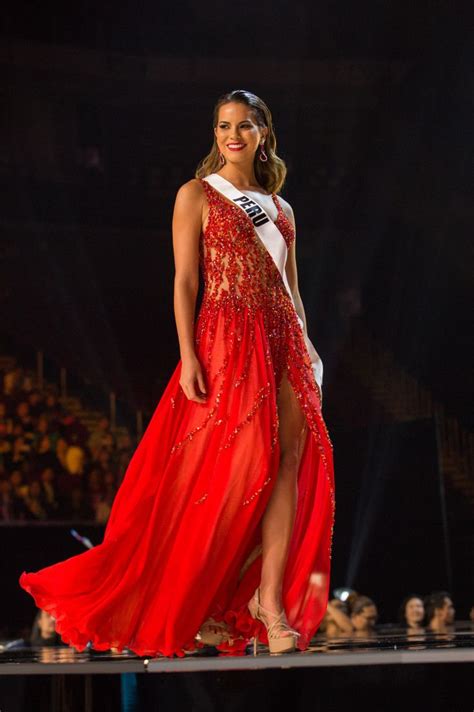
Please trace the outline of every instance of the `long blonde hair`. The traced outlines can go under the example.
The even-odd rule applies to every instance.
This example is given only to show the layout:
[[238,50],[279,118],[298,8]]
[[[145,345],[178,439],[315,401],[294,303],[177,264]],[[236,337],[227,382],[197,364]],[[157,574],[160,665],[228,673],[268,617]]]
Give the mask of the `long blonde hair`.
[[[270,110],[263,100],[247,90],[240,89],[221,95],[218,99],[213,112],[213,129],[217,126],[220,106],[230,102],[239,102],[247,105],[253,110],[256,122],[261,127],[267,127],[268,130],[263,147],[268,158],[265,163],[258,158],[259,151],[255,151],[254,168],[258,183],[270,193],[278,193],[284,184],[287,171],[286,163],[276,153],[276,139]],[[195,172],[195,178],[203,178],[212,173],[216,172],[222,167],[215,135],[212,147],[208,155],[200,161]]]

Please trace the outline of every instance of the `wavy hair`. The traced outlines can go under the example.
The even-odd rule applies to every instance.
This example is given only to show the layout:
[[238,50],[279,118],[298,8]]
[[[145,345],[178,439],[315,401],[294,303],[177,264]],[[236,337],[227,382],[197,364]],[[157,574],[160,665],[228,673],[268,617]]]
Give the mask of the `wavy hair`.
[[[264,150],[269,159],[265,162],[260,160],[256,151],[254,159],[254,169],[258,183],[269,192],[278,193],[284,184],[287,172],[286,164],[276,153],[277,142],[270,110],[263,100],[251,92],[243,89],[237,89],[220,96],[215,104],[213,112],[213,128],[217,128],[219,110],[222,105],[232,102],[238,102],[249,106],[253,111],[256,123],[261,127],[266,127],[268,130],[264,145]],[[213,145],[209,153],[199,163],[195,172],[195,178],[203,178],[210,174],[218,171],[222,166],[220,159],[216,138],[214,133]]]
[[[398,612],[398,621],[402,626],[406,626],[408,623],[406,616],[406,609],[408,602],[414,598],[421,600],[423,604],[423,598],[420,594],[412,593],[405,596],[402,601],[399,607]],[[419,624],[422,625],[425,617],[425,615],[423,619]]]

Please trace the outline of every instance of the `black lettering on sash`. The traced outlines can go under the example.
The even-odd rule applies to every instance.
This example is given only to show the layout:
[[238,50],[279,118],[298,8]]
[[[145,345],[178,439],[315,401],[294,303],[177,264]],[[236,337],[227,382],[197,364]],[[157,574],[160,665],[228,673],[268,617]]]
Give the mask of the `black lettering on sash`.
[[271,221],[261,207],[252,200],[246,196],[240,196],[233,199],[233,202],[240,203],[252,221],[255,226],[259,226]]
[[269,219],[264,212],[258,217],[254,218],[253,221],[254,225],[259,226],[268,222],[269,222]]

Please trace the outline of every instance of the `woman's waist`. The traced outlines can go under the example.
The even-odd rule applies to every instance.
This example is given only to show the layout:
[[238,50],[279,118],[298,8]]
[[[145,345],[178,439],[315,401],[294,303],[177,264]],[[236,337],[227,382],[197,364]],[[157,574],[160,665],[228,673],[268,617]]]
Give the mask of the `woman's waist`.
[[201,308],[216,309],[223,308],[234,309],[237,311],[259,310],[257,311],[281,310],[286,311],[288,308],[293,306],[292,302],[284,286],[276,285],[274,287],[263,290],[250,291],[242,292],[238,289],[223,289],[217,290],[206,287],[204,288]]

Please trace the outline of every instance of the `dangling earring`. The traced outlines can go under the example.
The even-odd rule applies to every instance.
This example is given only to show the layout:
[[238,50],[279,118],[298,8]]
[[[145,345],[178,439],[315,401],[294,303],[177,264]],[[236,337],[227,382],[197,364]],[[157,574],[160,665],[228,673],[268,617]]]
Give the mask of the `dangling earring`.
[[266,162],[268,159],[263,147],[263,143],[261,143],[260,146],[260,150],[259,159],[264,162]]
[[225,164],[225,159],[223,153],[219,152],[219,156],[220,164],[223,165]]

